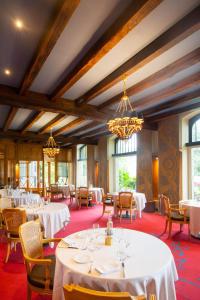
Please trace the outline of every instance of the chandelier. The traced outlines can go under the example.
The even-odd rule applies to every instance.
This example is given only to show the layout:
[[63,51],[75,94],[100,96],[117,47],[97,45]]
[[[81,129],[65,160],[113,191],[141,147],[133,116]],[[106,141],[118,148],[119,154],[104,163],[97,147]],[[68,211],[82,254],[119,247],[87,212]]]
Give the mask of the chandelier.
[[[141,131],[143,122],[144,122],[143,118],[139,118],[136,113],[133,109],[126,91],[126,78],[124,78],[123,81],[123,95],[118,105],[116,112],[116,114],[119,114],[119,117],[109,120],[107,124],[108,126],[109,131],[113,134],[118,135],[116,136],[120,139],[129,139],[133,134],[139,132],[137,131]],[[127,114],[129,109],[130,109],[130,111],[135,113],[135,116],[131,117],[124,115]]]
[[51,130],[50,136],[47,141],[46,145],[43,148],[43,153],[49,157],[50,158],[55,158],[55,156],[59,154],[60,150],[59,146],[56,143],[52,135],[52,131]]

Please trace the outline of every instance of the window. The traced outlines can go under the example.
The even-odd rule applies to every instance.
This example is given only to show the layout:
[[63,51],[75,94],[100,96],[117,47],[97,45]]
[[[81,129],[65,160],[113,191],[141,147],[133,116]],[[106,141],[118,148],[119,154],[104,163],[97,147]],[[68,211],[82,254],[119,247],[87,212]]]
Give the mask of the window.
[[29,162],[29,187],[32,188],[37,188],[37,161],[33,161]]
[[115,139],[115,153],[113,154],[114,160],[114,187],[115,191],[126,190],[135,190],[136,188],[136,174],[137,158],[136,153],[137,155],[137,137],[135,133],[131,138],[127,140],[123,140]]
[[55,184],[55,162],[49,162],[45,161],[44,166],[44,179],[45,187],[49,187],[50,185],[51,184]]
[[68,174],[68,167],[67,163],[63,162],[58,162],[58,183],[59,185],[63,185],[67,184]]
[[37,188],[42,187],[42,172],[43,162],[41,161],[20,161],[19,164],[19,186],[22,188],[28,188],[33,189]]
[[19,164],[19,186],[22,188],[26,188],[28,187],[27,176],[27,162],[25,161],[20,161]]
[[87,146],[85,145],[78,145],[77,148],[77,186],[87,186]]
[[189,120],[189,143],[185,144],[188,146],[196,145],[200,145],[200,114],[199,114],[195,116]]

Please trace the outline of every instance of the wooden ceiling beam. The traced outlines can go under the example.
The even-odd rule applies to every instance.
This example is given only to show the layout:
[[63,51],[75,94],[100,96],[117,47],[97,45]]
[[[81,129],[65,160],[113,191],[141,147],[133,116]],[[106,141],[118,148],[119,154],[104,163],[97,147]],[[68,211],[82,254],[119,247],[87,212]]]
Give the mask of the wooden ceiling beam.
[[148,45],[127,61],[106,77],[91,89],[83,95],[80,98],[88,102],[97,96],[121,81],[123,76],[128,76],[135,72],[171,48],[185,39],[193,33],[200,29],[200,5],[174,25]]
[[87,137],[89,137],[94,136],[98,134],[98,135],[105,132],[108,132],[108,127],[105,125],[103,126],[97,130],[96,129],[88,132],[86,133],[81,134],[83,135],[78,136],[78,138]]
[[3,127],[3,131],[6,132],[9,128],[10,127],[13,120],[16,114],[18,109],[15,107],[11,107],[6,120]]
[[28,120],[21,130],[21,134],[24,134],[27,130],[31,128],[35,122],[36,122],[43,116],[45,112],[39,111],[41,112],[36,112],[31,119]]
[[54,132],[53,133],[54,136],[57,136],[68,130],[70,130],[84,122],[86,120],[83,118],[78,118],[76,119],[71,122],[60,128]]
[[196,99],[200,97],[200,87],[199,89],[193,92],[190,92],[183,96],[184,95],[175,98],[162,104],[161,104],[158,106],[143,110],[142,112],[143,116],[148,118],[154,116],[154,115],[164,111],[175,107],[176,106],[186,104],[186,103],[191,104],[191,101]]
[[58,86],[52,94],[52,99],[60,97],[68,90],[83,76],[104,56],[124,37],[146,17],[156,6],[162,2],[162,0],[139,0],[135,1],[131,1],[129,5],[117,19],[100,38],[93,46],[85,55],[81,60],[77,66],[70,72]]
[[79,4],[80,0],[63,0],[59,1],[59,5],[56,13],[54,17],[51,21],[49,25],[48,30],[41,41],[33,59],[31,63],[28,68],[21,85],[20,90],[20,95],[26,92],[32,84],[37,75],[41,69],[44,63],[48,57],[56,43],[61,34],[69,21],[75,10]]
[[78,128],[69,133],[70,134],[64,135],[67,137],[78,133],[84,131],[91,129],[92,131],[92,129],[102,123],[98,122],[94,121],[95,122],[92,122],[80,128]]
[[[160,83],[165,80],[173,76],[177,73],[192,66],[192,65],[197,64],[200,60],[200,47],[190,53],[179,59],[167,66],[146,78],[138,83],[127,89],[127,94],[128,96],[135,95],[143,91],[148,88]],[[120,93],[98,106],[98,109],[101,110],[106,108],[120,101],[122,94],[123,93]]]
[[77,107],[74,102],[63,98],[56,99],[56,101],[50,101],[47,95],[34,92],[28,92],[24,95],[20,95],[17,93],[17,89],[6,86],[0,85],[0,100],[1,104],[4,104],[22,108],[32,109],[33,110],[47,112],[52,112],[62,114],[66,114],[79,117],[83,117],[84,119],[93,120],[100,122],[104,121],[105,122],[108,118],[112,116],[112,111],[103,112],[99,112],[96,107],[88,104],[86,104],[81,107]]
[[48,132],[49,131],[58,124],[66,118],[66,115],[64,114],[58,114],[58,116],[57,116],[52,120],[49,122],[44,126],[36,133],[41,134]]
[[154,105],[159,104],[158,102],[163,99],[167,99],[167,98],[176,96],[177,94],[187,90],[187,89],[195,87],[199,85],[200,83],[200,72],[198,72],[185,78],[172,85],[150,95],[142,98],[138,100],[134,104],[134,108],[137,108],[137,110],[142,110],[142,106],[146,105],[150,105],[150,104]]

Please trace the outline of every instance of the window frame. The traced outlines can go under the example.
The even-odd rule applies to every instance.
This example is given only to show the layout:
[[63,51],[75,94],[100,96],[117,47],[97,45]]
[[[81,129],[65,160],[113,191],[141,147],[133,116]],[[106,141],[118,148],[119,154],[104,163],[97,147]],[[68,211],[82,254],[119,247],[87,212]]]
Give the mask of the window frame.
[[196,115],[189,120],[189,142],[187,143],[186,144],[187,147],[192,146],[199,146],[200,144],[200,140],[198,141],[192,141],[192,130],[195,123],[199,120],[200,120],[200,114],[198,114]]
[[117,150],[117,145],[120,141],[124,141],[122,140],[121,140],[118,138],[115,139],[114,144],[115,142],[114,147],[114,154],[112,154],[113,157],[128,156],[137,155],[137,139],[137,135],[135,135],[135,139],[136,145],[134,145],[134,147],[136,150],[134,151],[123,152],[119,153]]

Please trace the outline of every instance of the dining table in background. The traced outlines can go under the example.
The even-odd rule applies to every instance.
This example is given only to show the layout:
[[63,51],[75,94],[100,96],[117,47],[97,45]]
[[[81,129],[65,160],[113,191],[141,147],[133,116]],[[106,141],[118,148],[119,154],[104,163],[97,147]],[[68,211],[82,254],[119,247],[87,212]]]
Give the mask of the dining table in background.
[[[136,209],[138,212],[139,218],[143,217],[142,216],[142,211],[145,207],[146,201],[147,203],[146,197],[144,193],[133,192],[133,196],[136,203]],[[117,202],[119,198],[119,193],[117,192],[113,192],[115,193],[109,193],[112,195],[114,202],[114,215],[117,216]]]
[[[74,284],[93,289],[103,291],[127,291],[132,295],[155,294],[159,300],[176,300],[175,282],[178,278],[177,272],[173,256],[168,246],[159,239],[151,235],[138,231],[126,229],[120,229],[114,228],[113,241],[112,246],[105,246],[105,228],[100,228],[94,240],[94,231],[92,229],[74,233],[66,238],[72,241],[73,245],[78,244],[82,245],[81,238],[86,247],[77,249],[67,247],[66,240],[60,242],[56,249],[56,265],[54,281],[53,300],[64,300],[63,287],[66,284]],[[126,260],[124,260],[124,269],[117,254],[123,241],[128,243]],[[77,257],[81,258],[81,255],[87,257],[88,254],[89,259],[81,263],[81,260],[77,261]],[[113,264],[113,270],[107,267]],[[91,251],[91,245],[94,245],[94,249]]]
[[190,199],[192,200],[183,200],[179,201],[179,206],[188,209],[188,214],[190,217],[190,234],[195,237],[198,238],[200,238],[200,201]]

